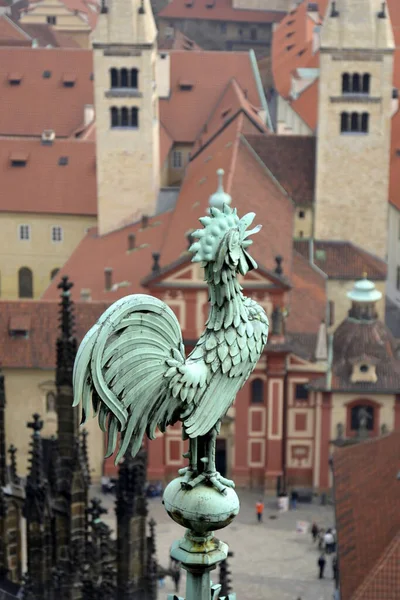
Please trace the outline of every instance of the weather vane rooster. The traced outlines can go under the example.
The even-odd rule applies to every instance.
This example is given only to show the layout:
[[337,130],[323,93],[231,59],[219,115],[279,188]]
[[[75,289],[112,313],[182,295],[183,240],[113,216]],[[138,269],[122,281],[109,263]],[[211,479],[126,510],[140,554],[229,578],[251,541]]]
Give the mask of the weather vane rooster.
[[116,464],[128,450],[135,455],[142,446],[144,435],[154,440],[157,430],[165,432],[167,426],[181,420],[184,439],[189,439],[188,466],[180,471],[183,489],[192,489],[201,483],[211,485],[222,493],[235,485],[217,472],[215,462],[215,442],[223,418],[256,365],[267,341],[268,319],[262,307],[244,295],[237,278],[258,266],[247,251],[252,242],[249,237],[260,230],[260,226],[248,230],[256,215],[251,212],[239,219],[236,209],[230,208],[231,198],[222,188],[223,170],[218,170],[219,190],[211,196],[209,214],[199,220],[204,227],[192,233],[195,241],[190,248],[193,262],[201,262],[209,292],[210,311],[205,330],[190,354],[186,357],[179,322],[171,309],[159,299],[141,294],[126,296],[110,306],[83,339],[77,355],[74,370],[74,405],[82,404],[82,424],[89,417],[91,404],[102,431],[108,430],[107,456],[111,456],[119,443]]

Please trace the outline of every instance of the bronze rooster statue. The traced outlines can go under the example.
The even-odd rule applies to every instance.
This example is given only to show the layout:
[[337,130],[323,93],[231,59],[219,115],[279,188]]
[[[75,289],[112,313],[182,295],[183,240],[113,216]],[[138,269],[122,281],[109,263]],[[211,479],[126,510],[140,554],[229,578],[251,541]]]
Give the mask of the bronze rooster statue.
[[235,485],[220,475],[215,468],[215,441],[222,419],[259,360],[267,340],[268,318],[262,307],[243,294],[237,276],[258,267],[246,249],[253,243],[248,237],[259,231],[260,226],[248,231],[256,214],[248,213],[240,220],[235,209],[230,209],[230,198],[223,190],[221,169],[219,191],[210,198],[209,215],[199,219],[203,227],[192,234],[197,241],[191,246],[192,262],[202,262],[209,291],[210,311],[205,330],[191,353],[186,359],[179,322],[170,308],[163,301],[147,295],[131,295],[119,300],[109,307],[84,338],[78,352],[74,368],[74,406],[82,403],[82,423],[88,419],[91,404],[103,431],[108,430],[107,457],[114,453],[120,432],[120,444],[116,459],[116,464],[128,449],[134,456],[142,446],[144,434],[154,440],[157,428],[163,433],[167,426],[182,421],[184,439],[189,438],[189,467],[181,469],[182,487],[190,489],[202,482],[208,482],[224,494],[225,487]]

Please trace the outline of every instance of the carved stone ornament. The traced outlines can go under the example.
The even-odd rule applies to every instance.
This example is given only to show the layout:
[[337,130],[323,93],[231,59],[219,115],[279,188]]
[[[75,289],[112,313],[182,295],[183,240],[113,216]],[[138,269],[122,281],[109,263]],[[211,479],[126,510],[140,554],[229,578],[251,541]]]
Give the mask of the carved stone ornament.
[[189,591],[186,600],[205,598],[203,591],[211,588],[199,574],[200,563],[209,582],[209,570],[226,556],[227,546],[213,537],[212,531],[227,526],[239,511],[239,500],[233,489],[235,484],[218,473],[215,464],[215,447],[222,420],[259,360],[267,341],[268,319],[264,309],[253,300],[245,296],[237,278],[258,266],[247,251],[252,242],[249,238],[260,230],[260,226],[249,229],[255,217],[253,212],[241,217],[230,207],[231,199],[222,186],[223,171],[218,171],[219,185],[217,192],[211,196],[209,214],[199,219],[203,227],[191,233],[196,241],[191,245],[192,261],[202,263],[209,292],[210,312],[204,331],[192,352],[186,357],[180,325],[173,311],[159,299],[143,294],[131,295],[119,300],[109,307],[84,338],[78,351],[74,369],[74,405],[82,405],[82,424],[89,418],[92,408],[103,431],[108,430],[107,456],[111,456],[118,446],[116,462],[120,461],[129,448],[133,456],[140,450],[145,433],[151,439],[155,439],[157,430],[164,432],[168,426],[181,421],[184,440],[189,438],[188,466],[179,472],[180,477],[171,482],[164,492],[164,504],[169,516],[189,530],[172,552],[172,556],[194,575],[188,578]]

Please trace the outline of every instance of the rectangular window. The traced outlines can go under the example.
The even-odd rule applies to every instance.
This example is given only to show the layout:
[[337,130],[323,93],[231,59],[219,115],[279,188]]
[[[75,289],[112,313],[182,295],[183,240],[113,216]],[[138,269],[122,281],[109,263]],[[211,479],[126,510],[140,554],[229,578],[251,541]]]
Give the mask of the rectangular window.
[[182,152],[180,151],[173,151],[173,168],[182,168]]
[[29,225],[24,224],[19,226],[19,240],[30,240],[30,225]]
[[224,34],[227,32],[227,24],[225,23],[220,23],[220,32]]
[[304,400],[308,399],[308,391],[304,384],[296,384],[295,389],[295,398],[297,399]]
[[250,31],[250,36],[253,41],[257,40],[257,29],[253,28]]
[[400,291],[400,266],[397,267],[396,285],[398,291]]
[[57,21],[57,20],[56,16],[47,16],[47,23],[51,25],[56,25]]
[[55,242],[61,242],[63,238],[63,231],[61,226],[53,226],[52,229],[52,235],[51,233],[52,241]]

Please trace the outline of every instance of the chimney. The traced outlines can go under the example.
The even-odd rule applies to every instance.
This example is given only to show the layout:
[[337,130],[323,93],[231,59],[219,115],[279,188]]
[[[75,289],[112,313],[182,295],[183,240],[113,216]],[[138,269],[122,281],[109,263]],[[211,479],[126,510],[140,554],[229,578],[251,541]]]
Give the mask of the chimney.
[[80,300],[83,302],[90,302],[91,300],[91,290],[87,288],[82,288],[80,294]]
[[54,130],[44,130],[42,133],[41,137],[41,141],[42,145],[52,145],[55,139],[55,134]]
[[135,241],[136,237],[134,233],[129,233],[128,236],[128,251],[133,251],[131,250],[135,249]]
[[105,290],[107,291],[111,290],[112,286],[112,277],[113,269],[111,268],[106,268],[104,269],[105,283]]
[[141,228],[144,229],[148,227],[149,218],[148,215],[142,215],[141,224]]
[[318,361],[326,361],[328,356],[327,343],[327,331],[325,321],[323,320],[320,325],[318,333],[317,338],[315,353],[315,359]]
[[85,104],[84,107],[84,124],[85,128],[87,126],[94,121],[95,115],[94,106],[90,104]]

